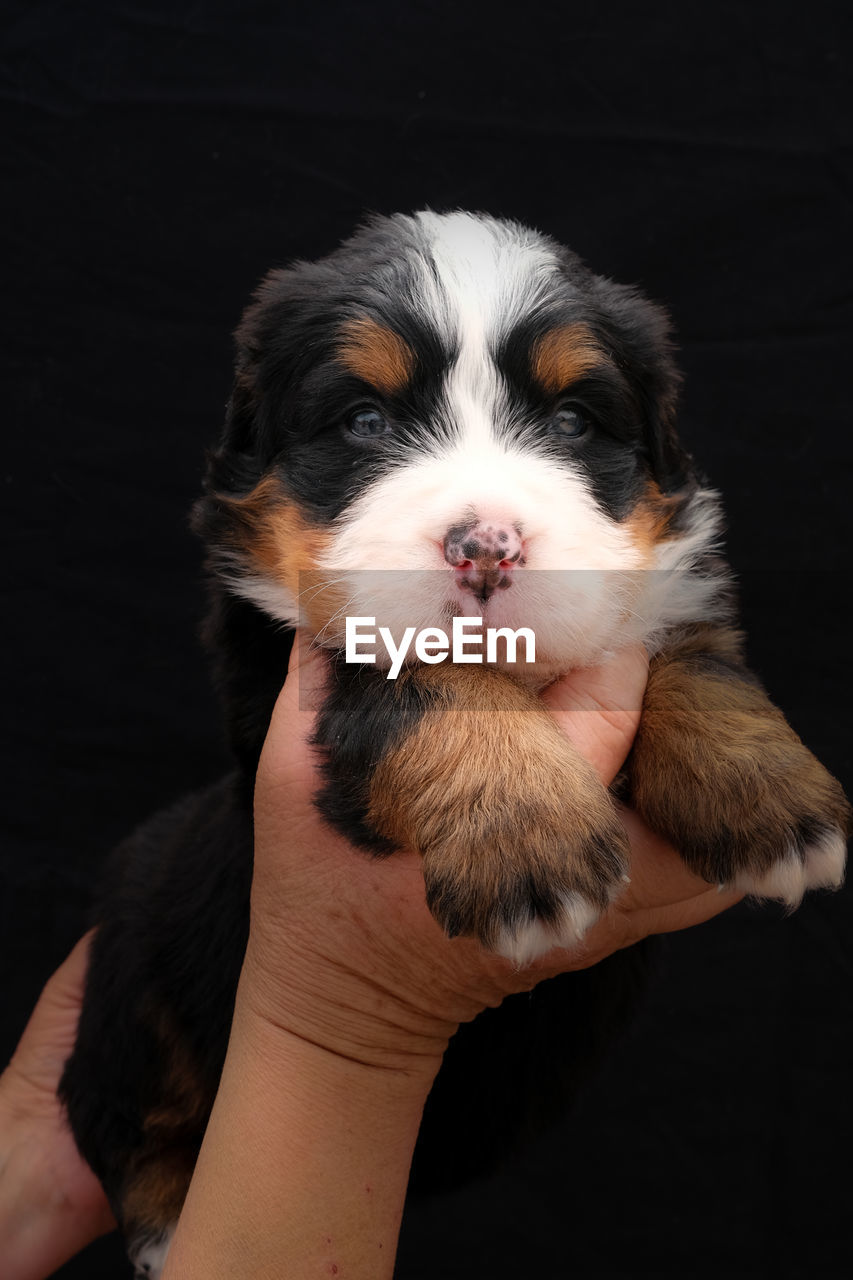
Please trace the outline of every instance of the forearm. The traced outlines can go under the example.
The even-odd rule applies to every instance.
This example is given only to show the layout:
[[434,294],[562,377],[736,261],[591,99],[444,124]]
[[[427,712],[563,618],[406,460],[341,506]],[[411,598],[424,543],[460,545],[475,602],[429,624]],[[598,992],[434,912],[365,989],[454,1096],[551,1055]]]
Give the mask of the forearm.
[[301,1039],[257,1016],[245,999],[239,999],[220,1089],[162,1280],[214,1280],[239,1275],[247,1280],[288,1276],[292,1280],[341,1274],[356,1280],[391,1278],[412,1153],[432,1075],[427,1069],[414,1072],[364,1065]]

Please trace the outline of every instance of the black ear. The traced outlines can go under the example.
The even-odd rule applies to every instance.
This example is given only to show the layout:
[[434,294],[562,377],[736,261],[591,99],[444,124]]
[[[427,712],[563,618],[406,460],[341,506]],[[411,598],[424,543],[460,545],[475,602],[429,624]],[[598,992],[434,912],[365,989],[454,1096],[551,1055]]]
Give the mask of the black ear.
[[674,361],[670,319],[664,308],[648,300],[639,290],[597,277],[594,286],[594,294],[603,322],[604,336],[611,339],[611,352],[637,393],[644,426],[645,446],[650,472],[663,493],[673,493],[689,485],[693,477],[693,461],[680,444],[676,429],[676,415],[681,376]]
[[252,494],[274,461],[270,417],[278,400],[277,392],[264,393],[274,374],[263,363],[270,353],[281,362],[280,386],[286,385],[288,367],[275,343],[275,335],[291,331],[296,310],[288,303],[287,272],[272,272],[262,283],[235,333],[236,351],[234,382],[218,444],[208,453],[203,495],[193,506],[192,527],[206,544],[209,600],[202,635],[211,662],[214,681],[223,703],[231,744],[243,773],[242,783],[248,796],[273,707],[286,669],[292,636],[257,607],[233,593],[233,578],[244,576],[245,513],[243,499]]
[[246,496],[256,487],[263,475],[263,467],[255,443],[255,408],[251,397],[236,386],[227,405],[225,423],[218,447],[207,452],[202,496],[194,503],[191,516],[191,528],[206,543],[209,555],[215,557],[217,549],[227,549],[234,531],[235,507],[231,500]]
[[213,556],[219,546],[227,548],[233,525],[233,506],[230,500],[247,495],[257,486],[264,472],[262,453],[262,404],[259,386],[259,343],[255,335],[259,324],[259,301],[255,300],[247,309],[235,334],[236,351],[234,384],[226,408],[224,424],[216,447],[207,451],[202,495],[193,507],[191,523],[193,530],[204,540]]
[[300,273],[298,269],[272,270],[257,288],[235,332],[235,374],[233,388],[226,409],[224,425],[216,448],[208,453],[205,486],[207,495],[224,494],[234,496],[246,493],[257,484],[272,460],[274,433],[273,413],[277,397],[270,394],[270,382],[277,381],[279,395],[286,387],[288,366],[286,336],[293,328],[294,315],[299,311]]
[[238,496],[248,493],[259,481],[264,472],[257,444],[256,417],[256,405],[253,395],[246,389],[236,384],[226,407],[225,422],[218,446],[207,453],[204,483],[205,494],[212,498],[216,495]]
[[[267,277],[258,288],[251,302],[244,312],[235,334],[235,379],[226,410],[224,425],[215,451],[209,457],[208,483],[221,481],[226,489],[233,489],[227,461],[232,458],[241,471],[240,459],[250,459],[260,453],[260,429],[259,412],[260,406],[259,369],[264,321],[265,300],[262,293],[270,277]],[[221,475],[210,475],[221,470]]]

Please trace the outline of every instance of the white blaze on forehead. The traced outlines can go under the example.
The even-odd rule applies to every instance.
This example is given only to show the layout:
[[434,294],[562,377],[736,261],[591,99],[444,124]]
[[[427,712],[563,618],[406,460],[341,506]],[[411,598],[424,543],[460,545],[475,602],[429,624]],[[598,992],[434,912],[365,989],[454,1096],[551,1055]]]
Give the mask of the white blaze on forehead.
[[484,443],[493,436],[504,406],[502,381],[491,354],[502,337],[526,316],[533,314],[549,294],[560,265],[554,252],[543,238],[526,227],[460,212],[444,215],[421,211],[413,219],[426,243],[417,268],[414,303],[424,318],[459,353],[445,380],[446,414],[451,433],[466,436],[471,443]]
[[416,214],[413,219],[424,237],[429,261],[424,261],[420,298],[436,324],[451,326],[461,345],[477,345],[484,338],[494,340],[547,297],[560,263],[548,243],[535,232],[520,225],[459,212],[440,216],[429,211]]

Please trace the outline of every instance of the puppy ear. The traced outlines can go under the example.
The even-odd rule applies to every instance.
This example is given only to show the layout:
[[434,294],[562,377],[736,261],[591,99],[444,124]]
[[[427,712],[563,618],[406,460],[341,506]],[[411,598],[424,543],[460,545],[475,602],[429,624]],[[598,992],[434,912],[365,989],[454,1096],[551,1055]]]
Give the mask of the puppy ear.
[[234,384],[231,395],[227,404],[224,424],[219,443],[219,451],[226,451],[242,455],[251,455],[258,452],[258,426],[257,419],[258,403],[251,377],[243,374],[238,362]]
[[689,486],[694,474],[692,460],[680,444],[676,429],[676,415],[681,376],[674,361],[670,317],[663,307],[651,302],[639,290],[598,277],[595,282],[594,293],[604,319],[605,332],[612,337],[612,352],[637,393],[643,420],[645,449],[651,474],[663,493],[671,493]]
[[298,277],[297,271],[275,270],[267,275],[258,287],[235,332],[235,377],[231,395],[227,404],[224,425],[216,448],[208,453],[205,487],[208,494],[240,495],[255,487],[272,460],[270,454],[273,435],[270,398],[264,390],[270,379],[269,363],[271,351],[279,384],[286,383],[287,353],[283,346],[295,306],[290,282]]
[[207,544],[210,550],[227,545],[233,532],[235,501],[243,498],[256,488],[263,475],[263,468],[255,443],[255,412],[253,399],[236,385],[227,406],[225,422],[219,445],[207,453],[202,495],[193,505],[190,526]]
[[257,335],[259,302],[255,301],[246,309],[236,333],[235,381],[226,408],[224,424],[216,447],[207,451],[202,495],[193,506],[190,527],[207,543],[210,553],[218,547],[227,547],[233,532],[233,499],[241,499],[256,487],[263,475],[262,444],[261,399],[258,388]]

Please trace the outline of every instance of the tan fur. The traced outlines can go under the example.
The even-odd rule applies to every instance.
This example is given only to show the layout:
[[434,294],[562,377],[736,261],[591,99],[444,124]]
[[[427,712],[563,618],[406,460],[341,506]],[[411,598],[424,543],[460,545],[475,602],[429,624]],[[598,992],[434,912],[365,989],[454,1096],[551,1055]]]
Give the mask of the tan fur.
[[153,1134],[168,1134],[186,1129],[190,1130],[204,1121],[212,1101],[204,1086],[188,1044],[179,1031],[173,1017],[163,1008],[149,1015],[149,1022],[160,1046],[161,1059],[165,1067],[161,1082],[160,1103],[148,1113],[143,1124],[144,1131]]
[[670,524],[680,505],[680,500],[678,496],[671,497],[663,494],[655,482],[649,482],[643,495],[632,512],[623,523],[628,529],[634,544],[644,556],[644,568],[652,563],[655,549],[659,543],[670,537]]
[[326,585],[329,574],[317,567],[332,538],[329,531],[311,524],[297,506],[282,490],[277,475],[270,473],[264,477],[250,493],[237,497],[220,497],[219,501],[231,514],[231,541],[233,548],[250,570],[283,586],[298,600],[304,622],[315,634],[320,632],[332,616],[346,604],[346,595],[337,584]]
[[174,1145],[165,1150],[157,1146],[149,1155],[136,1158],[126,1181],[121,1200],[122,1226],[130,1240],[145,1232],[159,1233],[177,1221],[184,1203],[198,1154],[198,1144],[188,1143]]
[[597,344],[590,330],[581,322],[558,327],[544,334],[536,343],[531,354],[531,367],[534,378],[547,393],[556,395],[565,390],[574,382],[595,369],[608,363],[606,355]]
[[800,853],[829,823],[850,830],[850,811],[840,786],[805,747],[760,686],[740,667],[742,643],[739,633],[723,627],[696,626],[685,631],[668,650],[653,660],[639,729],[628,765],[632,801],[653,828],[672,840],[690,866],[711,882],[731,881],[740,869],[760,877],[790,848]]
[[147,1232],[159,1232],[177,1220],[189,1185],[198,1152],[198,1135],[202,1131],[213,1100],[201,1078],[189,1047],[167,1009],[150,1009],[147,1021],[160,1046],[160,1056],[164,1069],[158,1092],[158,1103],[143,1120],[144,1140],[132,1159],[122,1193],[121,1206],[123,1225],[129,1236]]
[[398,394],[404,391],[410,380],[415,366],[415,354],[409,345],[392,330],[365,316],[352,319],[342,327],[339,359],[351,372],[386,395]]
[[381,761],[371,780],[369,818],[375,828],[394,842],[422,853],[429,906],[448,932],[472,932],[489,944],[506,920],[528,920],[531,902],[546,921],[555,915],[562,895],[580,893],[591,903],[603,908],[624,869],[625,835],[609,795],[589,764],[578,754],[533,694],[498,672],[447,665],[406,671],[398,684],[416,681],[438,698],[438,705],[427,711],[414,732]]

